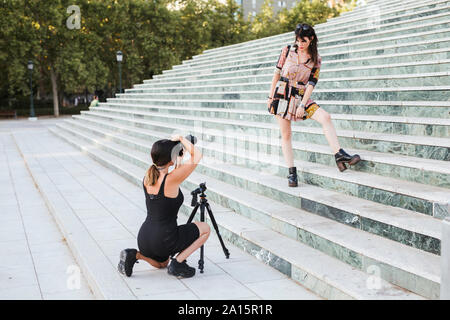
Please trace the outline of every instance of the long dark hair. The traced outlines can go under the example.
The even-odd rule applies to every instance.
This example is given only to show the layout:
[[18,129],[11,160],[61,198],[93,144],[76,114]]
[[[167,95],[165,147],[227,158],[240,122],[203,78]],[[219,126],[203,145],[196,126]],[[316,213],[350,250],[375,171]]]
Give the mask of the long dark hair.
[[157,167],[163,167],[167,164],[172,160],[172,152],[173,148],[179,141],[174,141],[167,139],[162,139],[155,142],[152,146],[151,152],[151,156],[153,163],[146,172],[144,180],[144,186],[155,185],[160,175],[160,172]]
[[[317,36],[313,27],[307,24],[298,23],[296,27],[295,32],[295,42],[298,38],[303,39],[307,36],[310,40],[313,35],[314,37],[308,47],[308,52],[311,57],[312,61],[316,64],[318,59],[318,52],[317,47],[318,41]],[[298,49],[298,46],[295,44],[294,46]]]

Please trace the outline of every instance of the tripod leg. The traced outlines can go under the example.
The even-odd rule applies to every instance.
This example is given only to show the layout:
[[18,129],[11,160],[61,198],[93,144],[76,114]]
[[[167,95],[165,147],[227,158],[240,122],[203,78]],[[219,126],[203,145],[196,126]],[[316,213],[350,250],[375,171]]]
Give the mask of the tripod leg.
[[[199,266],[200,273],[203,273],[204,265],[204,245],[202,245],[200,249],[200,253]],[[200,218],[201,222],[205,222],[205,212],[204,207],[205,205],[202,199],[200,206]]]
[[187,223],[191,223],[198,209],[199,205],[199,203],[197,203],[197,204],[194,209],[193,209],[189,218],[188,219]]
[[219,231],[217,224],[210,207],[209,203],[205,202],[207,203],[205,204],[210,218],[215,230],[217,234],[223,250],[226,257],[228,259],[230,254],[224,243]]

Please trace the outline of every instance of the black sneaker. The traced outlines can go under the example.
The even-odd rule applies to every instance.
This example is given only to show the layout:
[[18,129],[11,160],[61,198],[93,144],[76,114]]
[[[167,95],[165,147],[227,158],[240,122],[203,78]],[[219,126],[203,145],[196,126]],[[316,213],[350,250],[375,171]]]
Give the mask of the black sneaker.
[[135,249],[126,249],[121,251],[120,256],[120,260],[118,266],[118,271],[123,274],[124,274],[129,277],[132,275],[132,270],[135,263],[139,263],[136,258],[137,250]]
[[168,273],[177,277],[189,278],[194,276],[195,274],[195,268],[188,266],[186,260],[185,260],[181,263],[178,262],[175,258],[171,258],[171,262],[168,267]]

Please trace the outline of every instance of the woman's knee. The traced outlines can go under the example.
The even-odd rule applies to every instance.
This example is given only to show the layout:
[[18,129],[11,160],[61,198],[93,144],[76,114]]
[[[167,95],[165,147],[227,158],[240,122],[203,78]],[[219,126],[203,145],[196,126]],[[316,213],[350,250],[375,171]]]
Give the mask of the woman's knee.
[[210,233],[211,232],[211,228],[210,227],[207,223],[203,223],[203,234],[207,235],[208,237]]
[[199,230],[199,236],[208,235],[209,237],[210,231],[210,227],[207,223],[203,222],[195,222]]

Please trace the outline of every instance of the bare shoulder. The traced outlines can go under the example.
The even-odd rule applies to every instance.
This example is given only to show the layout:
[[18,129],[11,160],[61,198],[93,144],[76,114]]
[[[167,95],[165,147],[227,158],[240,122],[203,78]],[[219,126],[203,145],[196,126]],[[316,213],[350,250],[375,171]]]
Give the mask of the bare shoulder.
[[[169,194],[176,193],[175,191],[177,191],[180,185],[180,182],[176,179],[175,179],[171,173],[169,173],[166,178],[165,185],[168,187],[164,188],[168,191]],[[176,197],[176,194],[175,195]]]
[[181,183],[175,179],[173,174],[172,173],[168,173],[167,175],[165,184],[168,185],[166,184],[173,185],[178,185]]

